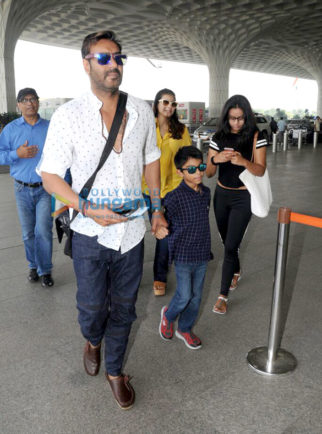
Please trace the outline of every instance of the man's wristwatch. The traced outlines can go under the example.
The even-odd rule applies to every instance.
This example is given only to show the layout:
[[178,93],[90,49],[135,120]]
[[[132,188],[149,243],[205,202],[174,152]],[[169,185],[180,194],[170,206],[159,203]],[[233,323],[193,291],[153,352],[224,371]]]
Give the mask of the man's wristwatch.
[[221,163],[216,163],[214,160],[215,156],[212,156],[210,160],[212,164],[216,166],[220,164]]
[[162,213],[164,214],[165,210],[164,206],[159,207],[161,208],[156,208],[152,209],[152,214],[157,213],[157,212]]

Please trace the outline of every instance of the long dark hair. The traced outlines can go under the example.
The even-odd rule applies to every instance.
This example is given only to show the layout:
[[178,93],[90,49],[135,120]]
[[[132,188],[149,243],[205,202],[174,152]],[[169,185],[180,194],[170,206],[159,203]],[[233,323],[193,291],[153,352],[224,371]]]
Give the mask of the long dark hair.
[[[180,140],[182,137],[184,130],[185,126],[179,121],[176,109],[175,110],[172,116],[170,117],[169,122],[169,132],[171,135],[173,139]],[[171,95],[176,99],[175,93],[172,90],[165,88],[157,92],[157,93],[154,100],[153,107],[154,114],[157,119],[158,115],[158,104],[163,95],[167,94]]]
[[244,118],[244,122],[243,126],[238,134],[240,137],[239,142],[241,146],[252,141],[255,133],[258,129],[256,125],[256,119],[253,112],[250,104],[247,98],[242,95],[234,95],[228,99],[224,105],[218,124],[218,128],[215,137],[219,139],[225,139],[231,131],[231,128],[229,122],[229,117],[228,117],[230,109],[236,108],[240,108],[243,112]]

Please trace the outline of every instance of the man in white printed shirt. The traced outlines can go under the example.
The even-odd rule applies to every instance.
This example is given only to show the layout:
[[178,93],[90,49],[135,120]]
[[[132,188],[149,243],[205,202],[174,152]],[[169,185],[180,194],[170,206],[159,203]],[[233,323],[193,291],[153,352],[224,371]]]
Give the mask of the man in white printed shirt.
[[[128,376],[122,373],[123,360],[132,323],[136,319],[135,304],[143,266],[143,242],[145,227],[144,218],[127,219],[101,204],[109,202],[116,203],[141,198],[141,179],[144,172],[154,201],[159,201],[160,177],[159,159],[160,152],[156,145],[155,127],[152,110],[145,102],[129,95],[126,106],[126,112],[112,151],[96,177],[88,199],[101,206],[83,206],[78,195],[85,183],[95,171],[104,148],[116,110],[126,55],[122,54],[120,45],[112,31],[92,33],[84,39],[82,47],[83,64],[91,85],[90,92],[61,106],[53,115],[48,133],[40,169],[46,191],[63,196],[79,213],[70,226],[74,230],[73,243],[73,257],[75,273],[77,278],[77,303],[81,332],[87,341],[84,350],[84,367],[88,375],[97,375],[100,367],[100,347],[103,340],[105,345],[105,362],[106,376],[118,405],[124,410],[133,406],[135,395]],[[161,225],[168,226],[162,214],[157,208],[152,223],[152,233]],[[63,179],[67,168],[71,168],[72,189]]]

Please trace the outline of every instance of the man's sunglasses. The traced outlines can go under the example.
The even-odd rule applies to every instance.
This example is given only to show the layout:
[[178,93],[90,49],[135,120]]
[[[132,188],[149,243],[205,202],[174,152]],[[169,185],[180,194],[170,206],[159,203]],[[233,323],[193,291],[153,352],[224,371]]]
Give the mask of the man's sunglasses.
[[202,163],[198,166],[190,166],[186,168],[180,168],[180,172],[181,171],[187,170],[189,174],[193,174],[196,173],[197,169],[201,172],[204,172],[206,169],[207,165],[206,163]]
[[168,100],[164,99],[161,99],[157,101],[163,104],[163,106],[168,106],[170,103],[172,107],[175,108],[177,107],[178,103],[175,101],[171,101],[171,102]]
[[106,65],[110,63],[112,58],[114,59],[117,65],[122,66],[126,63],[127,59],[127,55],[118,53],[91,53],[87,55],[86,54],[85,59],[87,59],[96,58],[99,65]]

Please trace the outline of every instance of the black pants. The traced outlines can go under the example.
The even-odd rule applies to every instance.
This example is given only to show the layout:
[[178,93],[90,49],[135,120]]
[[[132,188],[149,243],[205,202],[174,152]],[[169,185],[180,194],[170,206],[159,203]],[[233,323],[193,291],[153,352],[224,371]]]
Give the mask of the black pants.
[[[160,281],[166,283],[167,281],[167,277],[169,266],[168,235],[164,239],[156,239],[156,243],[154,261],[153,267],[154,281]],[[151,200],[150,196],[143,194],[146,203],[149,208],[148,212],[150,223],[151,224],[152,219]],[[165,205],[164,204],[164,199],[161,199],[161,206]]]
[[244,235],[251,217],[250,195],[247,190],[231,190],[225,189],[217,185],[214,197],[214,209],[217,225],[225,248],[224,255],[224,259],[222,271],[222,277],[220,293],[226,297],[228,294],[230,285],[234,273],[240,272],[240,265],[238,255],[239,247]]

